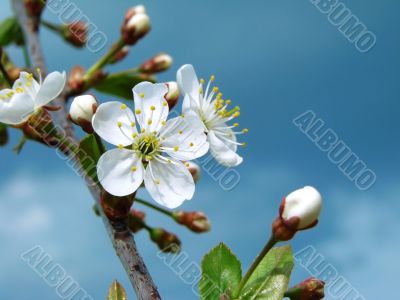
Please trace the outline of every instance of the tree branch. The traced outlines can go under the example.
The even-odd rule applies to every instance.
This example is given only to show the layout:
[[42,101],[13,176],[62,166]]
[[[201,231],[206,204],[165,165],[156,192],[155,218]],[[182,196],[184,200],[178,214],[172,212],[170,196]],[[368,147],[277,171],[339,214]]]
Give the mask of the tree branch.
[[[124,221],[118,221],[114,222],[109,220],[105,215],[103,209],[99,209],[101,217],[110,239],[121,262],[128,275],[137,296],[139,300],[157,300],[161,298],[153,281],[137,249],[133,237],[129,231]],[[26,42],[32,59],[33,67],[40,68],[42,73],[46,73],[46,69],[41,47],[37,33],[34,29],[34,22],[27,14],[24,5],[23,0],[12,0],[13,7],[17,18],[23,30]],[[59,123],[66,131],[71,141],[76,144],[77,142],[73,137],[73,132],[71,129],[71,125],[67,118],[67,113],[65,107],[67,91],[64,91],[59,98],[55,100],[55,104],[62,107],[57,116]],[[86,184],[94,199],[99,208],[101,208],[100,201],[100,189],[92,182],[86,180]],[[72,155],[75,162],[80,164],[76,156]]]

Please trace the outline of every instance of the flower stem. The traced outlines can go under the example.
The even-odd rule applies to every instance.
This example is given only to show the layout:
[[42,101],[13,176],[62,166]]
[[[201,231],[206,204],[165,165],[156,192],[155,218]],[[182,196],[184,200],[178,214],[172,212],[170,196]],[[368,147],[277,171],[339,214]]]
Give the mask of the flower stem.
[[27,68],[30,68],[31,67],[31,63],[28,51],[26,44],[24,44],[22,48],[25,64]]
[[13,151],[15,151],[17,155],[18,154],[20,153],[27,140],[27,138],[24,133],[17,145],[13,148]]
[[115,54],[123,48],[125,44],[121,38],[115,45],[111,47],[107,53],[94,64],[89,68],[85,75],[85,79],[89,79],[95,72],[103,68]]
[[54,32],[62,34],[63,33],[62,26],[55,24],[52,23],[44,20],[41,20],[41,24],[48,29]]
[[234,299],[236,299],[242,290],[244,288],[250,277],[263,259],[266,255],[273,247],[278,241],[272,235],[269,240],[264,247],[250,267],[242,279],[236,291]]
[[173,213],[172,212],[157,206],[150,203],[144,200],[137,198],[135,198],[135,201],[144,205],[157,211],[170,217],[173,217]]

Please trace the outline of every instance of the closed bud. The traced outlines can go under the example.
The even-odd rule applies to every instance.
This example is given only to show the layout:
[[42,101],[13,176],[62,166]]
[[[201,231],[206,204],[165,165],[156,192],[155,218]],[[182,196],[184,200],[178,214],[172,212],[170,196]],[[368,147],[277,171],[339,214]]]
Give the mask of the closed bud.
[[146,13],[136,12],[128,12],[129,18],[126,16],[123,24],[121,29],[122,39],[126,45],[133,45],[140,39],[146,35],[149,31],[151,27],[150,24],[150,19]]
[[9,138],[7,126],[5,124],[1,123],[0,124],[0,146],[5,146],[8,142]]
[[40,17],[41,14],[45,5],[45,2],[42,0],[24,0],[24,4],[28,15],[32,17]]
[[139,5],[132,7],[128,9],[126,13],[124,18],[124,22],[128,22],[131,17],[137,14],[146,14],[146,10],[144,5]]
[[72,68],[68,78],[68,84],[72,92],[72,94],[76,95],[81,93],[84,89],[85,83],[84,76],[85,72],[83,67],[79,65],[77,65]]
[[325,283],[317,278],[311,278],[307,279],[302,282],[291,288],[285,293],[285,297],[291,298],[289,299],[293,300],[320,300],[324,298],[324,287]]
[[173,213],[173,216],[176,222],[185,226],[191,230],[192,231],[197,233],[201,233],[209,231],[211,227],[210,223],[207,217],[203,212],[195,211],[191,212],[179,211]]
[[[125,46],[121,48],[114,56],[110,58],[109,62],[110,64],[114,64],[122,60],[127,56],[129,52],[129,47],[127,46]],[[112,46],[115,47],[115,46],[116,45]]]
[[167,94],[165,96],[165,100],[167,101],[170,111],[176,105],[179,99],[180,95],[180,93],[179,88],[177,83],[173,81],[165,83],[167,84],[168,90]]
[[159,248],[162,252],[171,253],[179,253],[181,249],[180,244],[181,246],[181,243],[178,237],[174,234],[169,232],[162,228],[154,228],[150,230],[150,236],[151,240],[157,244]]
[[192,176],[195,183],[199,181],[201,173],[201,167],[197,164],[193,162],[186,162],[185,164],[187,167]]
[[291,193],[282,200],[279,211],[279,216],[274,222],[272,226],[273,235],[277,240],[284,241],[290,240],[294,236],[297,231],[311,228],[317,225],[322,205],[322,198],[319,192],[315,188],[308,186]]
[[70,120],[75,124],[81,127],[85,132],[89,133],[93,133],[92,118],[97,108],[97,102],[95,97],[91,95],[83,95],[81,96],[75,97],[71,105],[69,115]]
[[171,56],[162,52],[143,63],[139,68],[140,71],[144,73],[150,73],[150,74],[164,71],[170,68],[172,64],[173,60]]
[[81,21],[77,21],[67,25],[63,27],[63,36],[66,41],[73,45],[77,47],[82,47],[86,44],[87,38],[87,25],[86,23]]
[[137,210],[131,209],[128,216],[128,227],[132,233],[136,233],[144,228],[145,226],[144,219],[145,221],[145,213],[141,211]]

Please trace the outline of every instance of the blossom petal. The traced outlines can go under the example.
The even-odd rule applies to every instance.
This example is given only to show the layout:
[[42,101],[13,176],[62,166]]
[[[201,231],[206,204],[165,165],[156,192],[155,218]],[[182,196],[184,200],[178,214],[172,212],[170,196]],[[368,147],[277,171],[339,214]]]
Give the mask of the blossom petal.
[[106,152],[99,159],[97,166],[97,172],[99,180],[104,189],[111,194],[117,196],[124,196],[129,195],[136,191],[143,181],[143,175],[144,169],[140,158],[134,151],[125,149],[114,149]]
[[144,178],[145,186],[148,191],[154,200],[161,205],[162,205],[171,209],[178,207],[186,200],[190,200],[193,196],[195,189],[193,178],[188,169],[180,162],[173,162],[169,163],[158,161],[157,159],[149,162],[145,172]]
[[209,143],[210,143],[210,151],[214,158],[221,164],[227,167],[233,167],[239,165],[243,160],[244,159],[240,156],[234,151],[225,143],[219,138],[215,135],[214,131],[209,131],[207,135]]
[[209,146],[207,141],[207,137],[201,127],[193,126],[190,121],[188,122],[185,117],[177,117],[169,120],[166,125],[160,133],[162,140],[162,147],[166,148],[162,150],[170,156],[179,160],[192,160],[200,157],[207,153]]
[[155,84],[148,82],[141,82],[133,88],[133,92],[135,105],[135,112],[136,116],[141,128],[151,132],[157,131],[161,128],[163,121],[166,121],[169,111],[168,105],[164,97],[168,90],[167,84],[162,83]]
[[213,130],[215,134],[219,139],[223,141],[224,139],[227,140],[231,141],[231,143],[227,142],[225,143],[229,148],[230,149],[235,152],[237,151],[237,143],[236,145],[237,140],[236,136],[231,128],[230,128],[224,123],[220,124],[222,125],[218,125],[218,130]]
[[95,131],[102,139],[114,145],[118,145],[127,146],[132,144],[134,140],[132,136],[133,134],[137,133],[133,112],[123,103],[116,101],[111,101],[100,105],[97,109],[95,114],[92,120],[92,124]]
[[200,84],[196,74],[193,66],[189,64],[185,64],[187,65],[184,65],[178,70],[177,75],[177,82],[181,91],[185,94],[187,94],[191,96],[194,100],[198,102],[200,86]]
[[40,87],[34,99],[35,104],[35,108],[37,108],[45,105],[56,98],[62,91],[64,88],[66,80],[66,73],[64,72],[61,73],[56,71],[51,73],[47,75]]
[[34,99],[40,87],[40,86],[36,80],[34,79],[32,74],[25,72],[21,72],[19,78],[14,82],[13,86],[13,90],[17,90],[15,89],[20,88],[24,91],[22,92],[28,93],[31,98]]
[[[5,89],[0,91],[0,122],[7,124],[14,125],[19,124],[27,120],[34,111],[34,103],[32,98],[26,93],[15,93],[11,98],[7,97],[8,92],[9,93],[13,91],[9,89]],[[9,100],[2,100],[2,96],[3,97]]]

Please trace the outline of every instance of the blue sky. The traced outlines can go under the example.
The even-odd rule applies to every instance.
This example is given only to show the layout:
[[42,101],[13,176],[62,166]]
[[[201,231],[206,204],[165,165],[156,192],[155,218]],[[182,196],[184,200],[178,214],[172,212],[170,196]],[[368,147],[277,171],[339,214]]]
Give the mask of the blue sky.
[[[193,235],[162,216],[149,212],[148,219],[152,225],[164,226],[179,234],[190,260],[199,263],[206,252],[220,241],[226,242],[248,267],[269,235],[270,223],[276,215],[280,199],[289,192],[305,185],[314,185],[322,192],[325,201],[320,223],[314,230],[299,234],[293,242],[295,252],[311,244],[330,263],[367,299],[383,299],[393,297],[392,287],[396,284],[397,256],[400,246],[398,213],[399,209],[399,152],[400,148],[398,115],[400,111],[398,80],[400,44],[397,38],[400,21],[397,14],[400,4],[387,0],[366,2],[359,0],[342,2],[377,36],[377,44],[370,52],[362,54],[346,39],[310,1],[209,1],[199,2],[183,0],[161,1],[150,0],[144,3],[152,20],[153,28],[150,34],[133,49],[129,58],[114,68],[118,70],[136,66],[143,60],[163,50],[174,57],[174,66],[158,78],[167,81],[174,80],[176,71],[183,63],[192,63],[201,77],[216,75],[216,82],[224,94],[241,107],[240,123],[251,131],[244,139],[248,146],[240,150],[245,160],[237,170],[241,177],[239,186],[227,193],[206,173],[198,185],[194,199],[184,204],[183,209],[204,210],[212,219],[213,231],[204,235]],[[130,299],[136,299],[129,289],[129,284],[100,222],[91,211],[92,200],[81,181],[53,151],[32,143],[28,144],[18,158],[10,147],[18,141],[19,133],[13,132],[10,146],[0,149],[1,164],[0,179],[0,238],[3,242],[0,252],[0,297],[6,299],[57,299],[56,293],[19,258],[19,254],[39,244],[95,299],[103,299],[110,282],[116,277],[128,288]],[[361,191],[291,121],[306,110],[312,110],[376,173],[377,180],[370,190]],[[157,250],[144,232],[137,236],[139,247],[164,299],[197,299],[190,288],[156,257]],[[122,15],[126,8],[139,2],[117,1],[98,1],[81,0],[75,3],[108,38],[110,44],[117,39]],[[44,31],[41,36],[49,70],[67,70],[74,64],[90,65],[99,56],[84,50],[76,50],[64,44],[51,33]],[[293,284],[310,275],[298,264],[293,279]],[[11,14],[8,2],[2,1],[0,18]],[[17,63],[22,61],[22,54],[12,47],[10,53]],[[43,17],[56,22],[58,16],[47,11]],[[100,96],[101,101],[113,100],[108,96]]]

